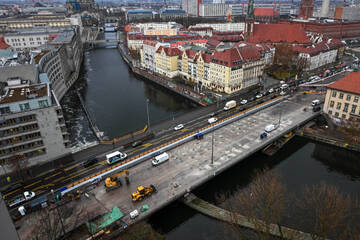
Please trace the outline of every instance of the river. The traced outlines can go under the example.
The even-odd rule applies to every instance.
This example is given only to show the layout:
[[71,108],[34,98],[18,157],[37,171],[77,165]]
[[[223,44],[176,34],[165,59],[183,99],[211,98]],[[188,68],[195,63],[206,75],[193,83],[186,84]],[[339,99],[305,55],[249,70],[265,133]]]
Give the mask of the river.
[[[96,140],[89,127],[74,90],[76,88],[80,90],[88,109],[100,130],[105,132],[106,137],[112,138],[144,127],[147,122],[146,105],[146,100],[149,99],[149,109],[151,123],[167,120],[189,111],[195,107],[193,103],[162,88],[146,81],[136,78],[128,69],[117,50],[112,48],[100,48],[86,53],[83,67],[80,78],[74,85],[73,89],[68,92],[62,101],[73,146],[77,146],[87,144]],[[297,194],[304,186],[324,182],[338,186],[343,191],[354,195],[359,194],[360,184],[360,164],[357,160],[357,156],[348,152],[321,144],[311,142],[303,138],[295,137],[285,147],[272,157],[265,157],[262,153],[257,153],[205,184],[195,191],[198,196],[206,200],[221,206],[225,206],[233,200],[232,195],[248,185],[254,172],[260,169],[268,168],[280,174],[289,192]],[[184,239],[234,239],[225,224],[202,215],[190,209],[179,203],[173,203],[152,216],[148,221],[154,228],[171,240]],[[223,200],[219,200],[218,195],[230,195]]]

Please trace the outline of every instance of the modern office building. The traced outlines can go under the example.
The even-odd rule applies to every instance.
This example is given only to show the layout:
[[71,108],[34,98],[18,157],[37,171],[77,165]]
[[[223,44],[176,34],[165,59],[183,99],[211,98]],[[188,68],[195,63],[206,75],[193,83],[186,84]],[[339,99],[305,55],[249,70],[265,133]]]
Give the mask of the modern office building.
[[199,16],[200,11],[199,9],[202,2],[202,0],[182,0],[182,9],[185,10],[188,15],[193,16]]

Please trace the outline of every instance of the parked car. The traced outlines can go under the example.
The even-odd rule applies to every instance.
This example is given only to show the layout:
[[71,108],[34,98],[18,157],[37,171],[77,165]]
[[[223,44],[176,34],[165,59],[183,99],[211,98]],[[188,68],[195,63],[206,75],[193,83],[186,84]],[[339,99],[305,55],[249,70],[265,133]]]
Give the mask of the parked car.
[[216,112],[213,112],[209,114],[210,117],[214,117],[216,114]]
[[98,162],[98,159],[96,158],[93,158],[89,159],[84,162],[83,163],[83,167],[87,168],[88,167],[92,165],[93,165]]
[[321,110],[321,107],[319,106],[314,106],[313,108],[313,112],[317,112]]
[[184,128],[184,125],[182,124],[180,124],[175,127],[174,128],[175,132],[176,131],[180,130]]
[[264,96],[262,94],[258,94],[257,96],[256,94],[256,99],[259,99]]
[[273,87],[272,89],[271,87],[268,91],[269,93],[273,93],[274,91]]
[[240,103],[243,105],[247,104],[247,100],[245,99],[243,99]]
[[134,148],[138,146],[142,145],[142,141],[136,141],[132,143],[132,147]]
[[249,100],[249,102],[255,101],[255,97],[251,97]]
[[209,125],[210,124],[215,123],[218,119],[214,117],[209,119],[208,120]]
[[265,132],[270,132],[276,129],[276,126],[274,124],[270,124],[265,127]]

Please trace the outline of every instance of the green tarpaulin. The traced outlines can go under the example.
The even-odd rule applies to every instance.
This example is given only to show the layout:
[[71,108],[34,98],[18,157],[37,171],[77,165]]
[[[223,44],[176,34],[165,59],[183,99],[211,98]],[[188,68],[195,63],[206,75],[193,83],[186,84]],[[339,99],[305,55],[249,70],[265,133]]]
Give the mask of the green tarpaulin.
[[103,228],[111,224],[117,220],[122,218],[124,215],[119,209],[116,205],[112,210],[112,211],[100,218],[92,222],[86,222],[86,225],[90,233],[93,234],[97,232]]
[[142,206],[141,211],[142,212],[146,212],[149,208],[149,206],[145,204],[145,205]]

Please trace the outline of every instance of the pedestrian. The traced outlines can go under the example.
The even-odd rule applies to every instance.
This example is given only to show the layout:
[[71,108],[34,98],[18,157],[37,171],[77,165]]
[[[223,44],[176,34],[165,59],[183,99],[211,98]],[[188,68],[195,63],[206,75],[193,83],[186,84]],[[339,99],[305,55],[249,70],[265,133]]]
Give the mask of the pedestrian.
[[6,179],[9,184],[11,180],[10,175],[9,177],[8,175]]

